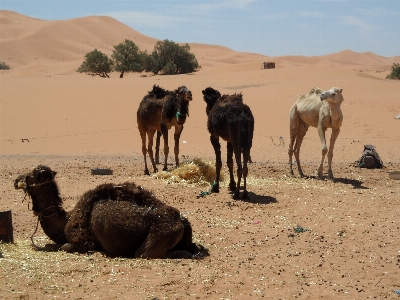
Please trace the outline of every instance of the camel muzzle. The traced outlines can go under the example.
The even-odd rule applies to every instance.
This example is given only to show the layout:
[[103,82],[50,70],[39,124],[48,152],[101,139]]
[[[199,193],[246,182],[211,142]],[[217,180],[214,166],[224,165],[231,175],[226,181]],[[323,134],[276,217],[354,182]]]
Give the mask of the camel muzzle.
[[25,192],[27,188],[27,184],[25,179],[25,175],[21,175],[15,180],[14,185],[15,189],[23,189]]

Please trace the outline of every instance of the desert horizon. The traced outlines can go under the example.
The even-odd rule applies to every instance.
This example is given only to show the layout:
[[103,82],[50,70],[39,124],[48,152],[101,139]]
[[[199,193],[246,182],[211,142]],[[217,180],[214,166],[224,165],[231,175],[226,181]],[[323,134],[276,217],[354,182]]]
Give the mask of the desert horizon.
[[[115,71],[107,78],[93,77],[75,72],[88,52],[97,49],[110,56],[114,46],[129,38],[142,50],[152,51],[157,39],[146,36],[111,17],[96,16],[54,21],[35,19],[12,11],[0,10],[0,62],[6,62],[12,69],[0,71],[0,134],[1,182],[0,211],[13,210],[15,245],[0,244],[0,292],[7,299],[45,299],[61,296],[80,300],[96,295],[100,299],[137,297],[141,299],[181,299],[192,297],[197,299],[300,298],[354,299],[362,297],[397,299],[393,291],[400,289],[398,222],[400,191],[399,181],[389,179],[387,172],[400,170],[400,121],[394,118],[400,113],[399,100],[400,90],[399,81],[385,79],[394,63],[400,62],[400,56],[384,57],[370,52],[358,53],[349,49],[320,56],[267,56],[255,53],[236,52],[224,46],[195,43],[188,43],[201,68],[195,73],[169,76],[127,72],[121,80]],[[101,253],[83,254],[39,253],[29,248],[29,240],[37,220],[27,208],[24,192],[13,189],[15,177],[41,164],[48,165],[58,172],[57,180],[66,209],[70,211],[83,193],[101,183],[134,181],[153,191],[158,198],[179,209],[192,223],[195,238],[210,249],[210,257],[199,260],[148,260],[111,258]],[[193,96],[179,144],[181,163],[199,157],[214,163],[215,157],[207,127],[206,105],[201,91],[211,86],[222,94],[242,93],[244,102],[253,112],[255,123],[248,187],[249,200],[233,200],[225,182],[218,194],[199,197],[199,193],[209,187],[167,182],[144,174],[142,148],[136,117],[140,101],[155,84],[171,91],[185,84]],[[343,123],[335,146],[332,166],[337,182],[327,180],[326,158],[323,180],[314,175],[321,159],[321,144],[316,128],[310,127],[301,147],[302,164],[307,177],[290,176],[288,152],[289,138],[289,110],[300,95],[308,93],[314,86],[326,91],[335,86],[343,89]],[[384,169],[360,169],[354,165],[367,143],[375,146],[384,164]],[[113,176],[92,176],[89,170],[96,167],[112,168]],[[169,130],[169,171],[174,170],[173,133]],[[221,141],[223,169],[226,173],[226,143]],[[39,242],[49,242],[40,227],[36,235]],[[262,69],[263,62],[275,62],[275,69]],[[299,234],[292,230],[298,225],[308,230]],[[329,128],[325,134],[328,144],[332,132]]]

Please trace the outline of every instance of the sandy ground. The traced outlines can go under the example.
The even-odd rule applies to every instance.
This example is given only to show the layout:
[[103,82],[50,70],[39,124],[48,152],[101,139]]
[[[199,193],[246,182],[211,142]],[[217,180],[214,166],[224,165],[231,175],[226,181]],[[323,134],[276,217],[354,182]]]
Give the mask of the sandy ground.
[[[399,113],[400,82],[384,80],[396,58],[384,58],[371,53],[355,53],[349,50],[320,57],[268,57],[247,53],[238,53],[220,46],[192,44],[192,49],[202,66],[200,71],[190,75],[160,76],[128,74],[121,80],[116,73],[109,79],[94,78],[75,72],[85,54],[96,47],[107,53],[127,36],[144,49],[152,50],[155,41],[110,18],[94,17],[62,21],[43,21],[1,10],[0,19],[3,28],[0,34],[1,60],[6,57],[13,70],[0,72],[0,187],[0,211],[12,210],[15,245],[0,244],[0,293],[4,299],[83,299],[95,297],[101,299],[257,299],[261,298],[280,299],[328,299],[399,298],[394,291],[400,289],[400,256],[399,223],[400,181],[388,179],[388,171],[400,170],[400,121],[393,118]],[[72,209],[81,193],[104,182],[118,183],[131,180],[153,191],[157,197],[179,209],[192,223],[195,240],[209,248],[211,256],[200,260],[152,260],[109,258],[100,253],[87,254],[43,253],[32,251],[29,239],[35,229],[36,222],[23,193],[13,188],[14,178],[40,164],[46,164],[58,172],[57,179],[66,210]],[[209,85],[223,93],[242,92],[244,100],[252,109],[256,122],[252,152],[253,163],[249,167],[249,200],[233,200],[225,185],[219,193],[200,198],[199,194],[210,187],[170,184],[143,174],[144,166],[136,120],[136,110],[142,98],[155,83],[169,90],[185,84],[193,93],[190,111],[180,142],[180,156],[182,161],[200,157],[213,161],[214,154],[206,127],[206,113],[201,91]],[[290,177],[288,172],[289,110],[299,94],[307,93],[314,85],[326,90],[335,85],[343,89],[344,100],[342,107],[344,122],[335,147],[333,166],[336,182],[314,178],[321,154],[321,145],[315,128],[310,128],[303,143],[301,154],[304,172],[309,178]],[[355,168],[353,162],[360,158],[365,143],[375,145],[386,167],[380,171]],[[90,169],[94,167],[108,167],[114,170],[113,176],[91,176]],[[48,242],[40,227],[34,238],[39,245]],[[263,61],[276,61],[276,70],[261,70]],[[173,170],[173,157],[170,153],[168,169]]]

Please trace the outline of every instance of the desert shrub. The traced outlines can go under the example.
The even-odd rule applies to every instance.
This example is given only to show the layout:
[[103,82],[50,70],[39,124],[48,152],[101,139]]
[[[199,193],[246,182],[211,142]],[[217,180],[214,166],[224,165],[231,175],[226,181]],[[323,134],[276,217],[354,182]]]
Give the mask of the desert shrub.
[[394,63],[392,66],[391,73],[385,77],[387,78],[385,79],[389,79],[400,80],[400,63]]
[[9,70],[10,68],[8,64],[4,62],[0,62],[0,70]]
[[114,47],[113,53],[111,57],[114,65],[114,70],[120,72],[120,78],[123,78],[124,72],[140,72],[144,71],[145,67],[144,62],[144,56],[146,53],[139,50],[139,49],[133,41],[127,39],[123,42]]
[[108,74],[113,70],[113,63],[111,59],[109,59],[107,55],[96,49],[85,55],[85,60],[77,70],[77,72],[84,73],[88,75],[96,76],[97,75],[104,78],[106,77],[109,78]]
[[146,57],[144,63],[146,71],[152,72],[157,75],[158,73],[166,75],[179,74],[184,74],[194,72],[200,68],[194,54],[190,53],[190,46],[187,44],[181,46],[173,41],[166,40],[162,41],[158,41],[155,46],[152,53]]

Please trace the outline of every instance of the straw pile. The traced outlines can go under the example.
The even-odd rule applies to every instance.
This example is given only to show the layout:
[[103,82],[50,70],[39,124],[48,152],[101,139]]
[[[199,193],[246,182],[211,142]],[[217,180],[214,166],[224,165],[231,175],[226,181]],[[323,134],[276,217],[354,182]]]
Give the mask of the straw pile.
[[[185,186],[189,186],[193,187],[200,186],[208,186],[214,182],[215,178],[216,171],[215,167],[215,163],[201,158],[197,157],[192,160],[187,161],[181,164],[177,167],[171,170],[159,172],[152,175],[153,178],[165,180],[164,181],[169,184],[179,184]],[[221,182],[225,181],[225,172],[221,171]]]

